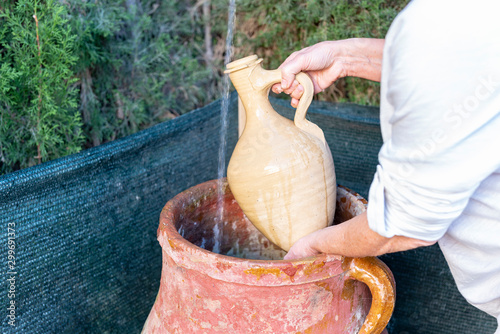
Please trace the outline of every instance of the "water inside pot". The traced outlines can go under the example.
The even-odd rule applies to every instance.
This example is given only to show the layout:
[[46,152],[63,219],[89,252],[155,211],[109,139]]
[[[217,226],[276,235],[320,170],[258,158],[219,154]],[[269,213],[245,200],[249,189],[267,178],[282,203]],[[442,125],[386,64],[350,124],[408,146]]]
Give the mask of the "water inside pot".
[[[224,207],[222,220],[220,220],[218,206],[220,202],[212,193],[192,201],[188,209],[183,210],[176,222],[176,229],[183,238],[195,245],[212,252],[224,255],[247,259],[262,260],[282,260],[286,252],[271,242],[246,218],[226,184],[222,202]],[[342,209],[341,197],[339,195],[334,225],[352,217],[348,211]]]
[[185,210],[180,216],[176,223],[176,228],[181,236],[198,247],[220,254],[230,256],[247,259],[272,260],[281,260],[286,253],[277,246],[272,243],[260,232],[256,229],[253,225],[244,215],[236,201],[229,190],[223,195],[223,204],[224,206],[222,222],[218,215],[217,200],[216,196],[207,196],[195,202],[189,210]]

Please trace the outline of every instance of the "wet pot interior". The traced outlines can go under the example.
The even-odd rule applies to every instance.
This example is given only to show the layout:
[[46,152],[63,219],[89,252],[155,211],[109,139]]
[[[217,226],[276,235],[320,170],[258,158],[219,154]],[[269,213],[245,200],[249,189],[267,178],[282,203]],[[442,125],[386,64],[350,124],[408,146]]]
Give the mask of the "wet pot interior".
[[[222,187],[223,196],[219,199],[217,188],[213,188],[201,195],[192,197],[186,207],[180,210],[178,218],[174,221],[176,229],[183,238],[195,245],[212,252],[224,255],[247,259],[264,260],[281,260],[286,253],[267,239],[263,234],[256,229],[243,213],[225,182]],[[363,211],[366,201],[356,194],[343,187],[339,187],[337,193],[337,203],[334,224],[338,224]],[[220,211],[221,203],[223,210]]]

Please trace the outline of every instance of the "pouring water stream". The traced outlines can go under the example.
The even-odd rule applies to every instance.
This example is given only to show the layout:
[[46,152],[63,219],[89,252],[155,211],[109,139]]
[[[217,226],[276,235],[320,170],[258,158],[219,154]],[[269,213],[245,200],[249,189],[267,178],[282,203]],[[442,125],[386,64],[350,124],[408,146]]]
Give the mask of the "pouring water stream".
[[[223,93],[221,107],[221,118],[220,141],[218,167],[218,205],[217,203],[218,211],[217,217],[222,224],[224,211],[223,204],[223,186],[222,179],[225,173],[226,153],[226,145],[227,123],[229,103],[229,93],[230,85],[229,76],[225,73],[223,80]],[[228,19],[228,27],[226,39],[226,50],[224,64],[224,68],[231,60],[231,56],[233,37],[233,33],[235,22],[235,17],[236,7],[235,0],[230,0],[229,4]],[[220,252],[220,247],[222,235],[218,224],[214,224],[214,247],[213,252],[218,253]]]

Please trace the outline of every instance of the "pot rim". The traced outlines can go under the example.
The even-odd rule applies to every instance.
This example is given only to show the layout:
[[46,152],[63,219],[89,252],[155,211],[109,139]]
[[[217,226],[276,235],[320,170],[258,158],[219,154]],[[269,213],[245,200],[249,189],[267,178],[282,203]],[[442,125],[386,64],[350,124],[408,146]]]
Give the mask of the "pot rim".
[[[282,286],[282,274],[289,276],[291,282],[300,283],[323,280],[343,273],[344,271],[341,267],[343,257],[338,255],[322,254],[310,257],[292,260],[264,260],[244,259],[215,253],[197,246],[182,237],[177,230],[174,223],[175,219],[188,203],[217,192],[219,179],[214,179],[194,186],[180,193],[167,202],[160,214],[160,222],[157,233],[158,239],[164,253],[167,252],[176,263],[186,268],[193,267],[206,267],[211,273],[214,265],[221,273],[233,269],[254,275],[257,281],[263,280],[268,282],[260,282],[256,284],[271,284],[275,283]],[[357,193],[343,186],[339,185],[337,189],[343,196],[353,198],[356,202],[360,201],[366,209],[367,201]],[[224,194],[227,190],[228,185],[226,178],[222,178]]]

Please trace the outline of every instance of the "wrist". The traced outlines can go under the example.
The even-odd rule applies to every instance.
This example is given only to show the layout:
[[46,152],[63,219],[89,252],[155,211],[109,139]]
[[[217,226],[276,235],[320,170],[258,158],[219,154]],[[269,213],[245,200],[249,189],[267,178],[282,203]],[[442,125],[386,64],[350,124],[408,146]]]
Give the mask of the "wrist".
[[342,68],[341,77],[345,77],[350,76],[363,78],[375,81],[380,81],[382,63],[383,49],[385,41],[382,39],[360,38],[354,38],[350,39],[333,41],[331,46],[334,51],[332,55],[333,57],[333,62],[338,64]]

